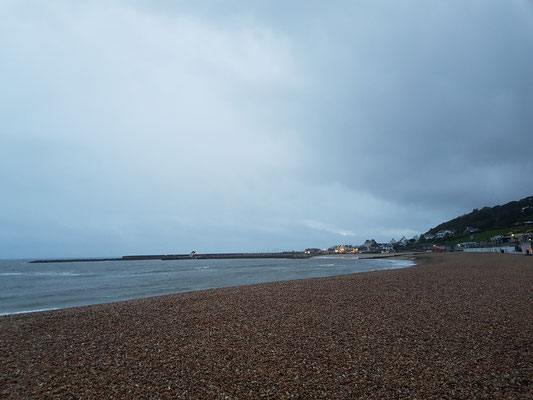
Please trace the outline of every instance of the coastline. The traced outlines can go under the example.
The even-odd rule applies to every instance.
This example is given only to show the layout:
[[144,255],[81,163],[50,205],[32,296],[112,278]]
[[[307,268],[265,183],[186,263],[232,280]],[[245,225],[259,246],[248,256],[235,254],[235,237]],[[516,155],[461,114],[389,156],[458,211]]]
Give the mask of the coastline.
[[48,264],[44,266],[19,262],[0,262],[0,315],[35,312],[106,303],[201,290],[279,281],[352,274],[365,271],[406,267],[415,264],[404,257],[393,259],[368,260],[342,256],[340,257],[318,257],[299,260],[278,260],[274,261],[262,259],[233,260],[198,260],[192,259],[178,262],[154,260],[117,263],[112,262],[94,263]]
[[84,397],[91,398],[155,397],[160,398],[255,398],[259,397],[356,398],[408,397],[427,398],[527,398],[533,395],[533,262],[532,258],[495,254],[453,254],[416,255],[417,266],[339,276],[214,289],[30,314],[7,315],[0,318],[0,371],[0,393],[2,398]]
[[396,258],[403,259],[407,259],[422,255],[429,254],[426,252],[393,252],[391,253],[368,253],[346,254],[327,254],[323,255],[313,256],[315,258],[329,258],[327,257],[335,258],[339,257],[340,258],[368,259]]
[[[33,264],[60,263],[94,262],[109,261],[133,261],[154,260],[169,261],[199,259],[199,260],[214,259],[304,259],[316,257],[315,255],[310,255],[303,252],[291,251],[293,252],[265,253],[207,253],[185,254],[153,255],[130,255],[113,258],[71,258],[49,259],[33,259],[28,262]],[[351,256],[359,258],[382,258],[408,256],[423,253],[417,252],[401,252],[399,253],[378,253],[338,254],[327,254],[322,256],[340,257],[345,256]]]

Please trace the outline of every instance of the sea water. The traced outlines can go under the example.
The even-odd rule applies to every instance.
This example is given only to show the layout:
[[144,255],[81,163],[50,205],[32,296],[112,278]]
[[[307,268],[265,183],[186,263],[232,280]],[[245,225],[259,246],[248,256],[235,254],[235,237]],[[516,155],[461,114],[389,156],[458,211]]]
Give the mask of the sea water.
[[407,267],[414,264],[411,260],[383,259],[358,259],[350,256],[342,257],[335,256],[304,259],[222,259],[201,260],[197,259],[186,260],[108,261],[52,263],[39,264],[29,263],[29,260],[0,260],[0,315],[39,311],[125,300],[181,292],[276,281],[349,274],[367,271]]

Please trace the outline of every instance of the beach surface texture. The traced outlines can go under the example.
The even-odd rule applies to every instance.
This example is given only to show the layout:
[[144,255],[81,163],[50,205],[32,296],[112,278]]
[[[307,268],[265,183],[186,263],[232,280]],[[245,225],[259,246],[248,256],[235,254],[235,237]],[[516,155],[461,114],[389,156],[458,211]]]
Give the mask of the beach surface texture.
[[368,272],[353,275],[280,282],[186,293],[114,303],[44,312],[0,317],[0,399],[51,398],[71,399],[137,398],[158,399],[191,398],[207,399],[298,398],[529,399],[533,398],[533,257],[501,254],[454,253],[417,256],[417,266],[404,269]]

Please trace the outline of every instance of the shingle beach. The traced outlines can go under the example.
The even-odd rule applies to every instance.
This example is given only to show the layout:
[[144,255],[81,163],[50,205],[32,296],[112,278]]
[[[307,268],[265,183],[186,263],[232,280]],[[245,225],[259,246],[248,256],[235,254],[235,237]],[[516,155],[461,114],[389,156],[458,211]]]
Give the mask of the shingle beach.
[[202,399],[307,398],[533,399],[533,257],[501,254],[453,253],[417,256],[415,267],[334,277],[272,283],[186,293],[115,303],[45,312],[0,317],[0,398],[153,399],[194,398]]

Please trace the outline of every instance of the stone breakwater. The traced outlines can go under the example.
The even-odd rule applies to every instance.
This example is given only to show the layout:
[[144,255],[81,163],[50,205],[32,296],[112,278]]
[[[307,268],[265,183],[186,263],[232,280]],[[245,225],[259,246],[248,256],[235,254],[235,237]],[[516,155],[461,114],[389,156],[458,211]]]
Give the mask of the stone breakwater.
[[370,272],[346,276],[282,282],[195,292],[32,314],[0,317],[0,397],[8,399],[29,398],[398,398],[520,399],[533,398],[533,258],[499,254],[456,254],[418,256],[418,266],[406,269]]
[[262,253],[202,253],[180,254],[156,255],[129,255],[118,258],[82,258],[60,259],[41,259],[29,261],[31,263],[61,263],[84,262],[117,261],[130,261],[153,260],[179,260],[202,259],[293,259],[310,258],[311,256],[302,252],[294,252]]

